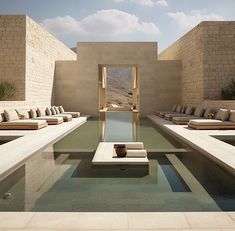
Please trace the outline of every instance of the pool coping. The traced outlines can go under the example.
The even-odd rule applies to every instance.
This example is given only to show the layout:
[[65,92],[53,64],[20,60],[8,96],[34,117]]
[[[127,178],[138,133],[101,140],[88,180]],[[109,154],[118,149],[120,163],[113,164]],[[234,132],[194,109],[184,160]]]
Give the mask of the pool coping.
[[48,127],[38,130],[0,130],[0,136],[22,136],[19,138],[4,144],[0,146],[0,159],[1,157],[0,166],[0,180],[5,177],[13,171],[17,167],[36,152],[37,152],[44,148],[51,143],[52,143],[61,138],[81,125],[87,121],[87,117],[78,117],[80,118],[75,118],[71,121],[67,122],[57,125],[49,125]]
[[185,125],[177,125],[169,121],[163,119],[154,115],[148,115],[147,117],[156,124],[161,127],[165,131],[169,133],[174,135],[203,154],[228,170],[232,174],[235,176],[235,147],[220,140],[212,136],[235,136],[235,130],[198,130],[190,129]]

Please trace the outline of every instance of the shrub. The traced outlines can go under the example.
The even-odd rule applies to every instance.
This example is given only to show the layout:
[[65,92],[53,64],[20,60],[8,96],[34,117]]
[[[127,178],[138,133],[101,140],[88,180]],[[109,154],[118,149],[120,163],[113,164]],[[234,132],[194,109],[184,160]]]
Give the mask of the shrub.
[[226,87],[221,89],[221,98],[224,100],[234,100],[235,98],[235,82],[233,79],[232,82]]
[[0,83],[0,100],[7,100],[14,96],[15,92],[15,87],[14,85],[7,81],[4,81]]

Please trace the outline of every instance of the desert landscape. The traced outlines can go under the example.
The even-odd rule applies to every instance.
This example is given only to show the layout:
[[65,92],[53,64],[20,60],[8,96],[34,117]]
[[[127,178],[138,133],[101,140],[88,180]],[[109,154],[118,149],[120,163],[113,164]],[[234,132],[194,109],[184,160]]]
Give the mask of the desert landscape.
[[108,68],[107,69],[107,96],[106,100],[108,108],[109,106],[110,108],[112,104],[115,105],[123,107],[131,107],[132,105],[132,70],[131,68],[115,67],[110,67]]

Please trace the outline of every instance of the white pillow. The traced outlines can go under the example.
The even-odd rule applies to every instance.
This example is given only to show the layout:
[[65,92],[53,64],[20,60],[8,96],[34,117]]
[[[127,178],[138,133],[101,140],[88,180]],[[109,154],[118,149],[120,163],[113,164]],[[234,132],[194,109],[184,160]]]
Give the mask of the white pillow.
[[37,108],[37,114],[39,117],[46,116],[45,108]]
[[30,117],[32,118],[36,118],[37,116],[37,111],[34,109],[30,109]]
[[50,116],[51,115],[52,115],[51,111],[49,107],[47,107],[46,110],[46,115]]
[[16,110],[18,114],[20,119],[29,119],[30,118],[28,110],[24,109],[16,109]]
[[230,115],[230,110],[228,109],[219,109],[218,113],[216,115],[216,119],[224,121],[227,121]]
[[10,121],[19,120],[19,117],[17,112],[15,111],[17,110],[11,109],[7,109],[9,110],[4,110],[4,114],[7,121],[9,122]]
[[65,111],[63,107],[64,106],[59,106],[59,109],[60,113],[64,113]]

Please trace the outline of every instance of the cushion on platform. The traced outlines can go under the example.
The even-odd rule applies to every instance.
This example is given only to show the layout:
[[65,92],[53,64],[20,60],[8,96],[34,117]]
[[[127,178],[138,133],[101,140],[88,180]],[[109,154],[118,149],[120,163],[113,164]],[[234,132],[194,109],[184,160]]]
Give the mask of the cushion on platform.
[[11,121],[19,120],[19,116],[15,109],[6,109],[8,110],[4,110],[4,114],[6,119],[8,122]]
[[37,116],[41,117],[42,116],[46,116],[45,108],[37,108]]
[[190,115],[193,113],[193,109],[195,109],[191,106],[188,106],[185,111],[185,114]]
[[52,113],[49,107],[47,107],[46,110],[46,115],[50,116],[51,114],[52,116]]
[[214,119],[225,121],[227,121],[230,115],[230,110],[228,109],[219,109],[219,110],[216,115],[216,118]]
[[59,106],[59,110],[61,114],[62,113],[65,112],[65,111],[63,107],[64,106]]
[[203,115],[204,109],[205,108],[199,106],[197,107],[196,108],[194,112],[194,115],[200,117]]

